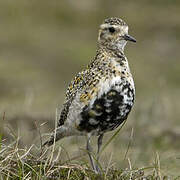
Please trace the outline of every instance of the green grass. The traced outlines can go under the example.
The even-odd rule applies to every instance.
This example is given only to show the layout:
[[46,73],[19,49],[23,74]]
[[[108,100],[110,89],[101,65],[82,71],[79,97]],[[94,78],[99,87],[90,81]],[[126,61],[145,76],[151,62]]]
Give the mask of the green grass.
[[[127,155],[130,148],[133,135],[133,129],[131,132],[131,138],[129,142],[124,156],[124,160],[127,158],[128,164],[128,167],[124,169],[115,167],[111,165],[111,157],[109,157],[109,164],[104,168],[100,161],[98,163],[101,169],[101,174],[96,174],[92,171],[88,161],[81,160],[83,156],[87,156],[87,151],[83,149],[84,153],[74,157],[70,157],[67,150],[62,146],[58,146],[54,143],[51,148],[42,147],[42,140],[41,127],[35,122],[36,127],[39,134],[40,143],[37,147],[34,143],[28,148],[21,148],[20,142],[21,140],[19,136],[11,129],[8,130],[13,138],[13,142],[5,145],[1,139],[0,154],[0,179],[11,179],[15,180],[24,179],[50,179],[62,179],[82,180],[86,179],[97,180],[101,179],[106,180],[140,180],[144,179],[151,180],[156,180],[158,179],[167,180],[171,177],[161,173],[161,165],[160,158],[158,153],[156,153],[153,164],[146,167],[141,167],[135,168],[132,166],[130,158]],[[116,130],[104,145],[101,151],[101,154],[107,149],[120,133],[126,122],[126,120],[117,131]],[[65,150],[69,159],[63,162],[61,160],[63,155],[62,151]],[[5,119],[5,112],[3,116],[3,122]],[[96,161],[94,153],[93,155],[95,161]],[[76,163],[73,162],[76,161]],[[175,178],[178,179],[178,177]]]
[[[83,164],[83,162],[76,164],[69,161],[62,164],[57,160],[61,158],[61,154],[55,155],[52,147],[49,153],[47,153],[47,149],[43,150],[43,149],[39,150],[39,155],[33,155],[31,152],[33,148],[38,148],[33,145],[28,149],[19,148],[19,138],[12,143],[7,146],[2,143],[0,151],[0,178],[3,179],[40,179],[38,180],[45,179],[73,179],[82,180],[86,178],[90,178],[91,180],[106,179],[110,180],[119,179],[127,180],[132,179],[132,180],[139,179],[139,180],[144,178],[153,180],[158,179],[168,179],[167,175],[162,177],[160,167],[160,163],[158,153],[153,166],[145,167],[146,168],[132,169],[129,159],[129,168],[125,169],[110,168],[108,167],[104,170],[103,170],[101,175],[95,174],[90,168],[88,164]],[[114,136],[109,139],[112,140]],[[115,134],[120,131],[118,131],[114,134]]]

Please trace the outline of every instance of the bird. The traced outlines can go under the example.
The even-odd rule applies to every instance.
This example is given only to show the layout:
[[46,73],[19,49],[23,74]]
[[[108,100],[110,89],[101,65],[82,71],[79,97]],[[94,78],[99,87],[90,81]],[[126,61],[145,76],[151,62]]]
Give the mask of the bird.
[[[87,142],[86,147],[90,160],[91,166],[95,173],[100,173],[100,169],[97,162],[99,161],[103,137],[106,132],[114,130],[126,120],[133,106],[135,98],[135,87],[132,74],[129,67],[128,60],[123,52],[127,41],[136,42],[136,39],[128,34],[128,25],[121,18],[111,17],[104,20],[99,29],[96,54],[94,58],[89,63],[86,68],[77,74],[70,83],[67,89],[64,103],[58,119],[57,126],[51,136],[50,139],[45,142],[44,145],[50,146],[62,138],[70,136],[87,136]],[[93,150],[90,141],[92,136],[97,136],[97,144],[96,163],[92,155]]]

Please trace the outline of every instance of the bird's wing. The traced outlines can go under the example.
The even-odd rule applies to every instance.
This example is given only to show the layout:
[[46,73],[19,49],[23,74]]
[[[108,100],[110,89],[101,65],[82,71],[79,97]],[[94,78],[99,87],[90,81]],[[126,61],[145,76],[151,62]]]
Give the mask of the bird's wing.
[[69,113],[69,106],[70,108],[71,101],[70,100],[66,102],[63,104],[63,109],[61,111],[58,123],[57,125],[58,127],[63,125],[67,117],[68,111]]
[[[71,105],[71,104],[77,93],[78,92],[82,90],[85,86],[87,79],[88,70],[84,70],[76,75],[74,79],[72,80],[67,89],[66,93],[66,97],[65,102],[61,111],[60,114],[57,126],[58,127],[62,126],[65,122],[67,118],[67,116],[69,112],[69,108]],[[53,134],[50,139],[51,140],[46,141],[43,145],[43,146],[47,145],[49,146],[53,144],[54,140],[54,135],[55,135],[53,132]],[[57,138],[55,141],[57,141],[59,137],[55,137]]]
[[86,71],[88,70],[84,70],[84,71],[78,73],[75,77],[71,82],[68,87],[66,92],[66,96],[65,103],[63,105],[62,112],[61,110],[60,117],[58,123],[58,127],[63,125],[65,121],[67,118],[68,113],[69,111],[69,107],[70,107],[72,102],[78,91],[79,91],[85,86],[86,82],[86,76],[88,72]]

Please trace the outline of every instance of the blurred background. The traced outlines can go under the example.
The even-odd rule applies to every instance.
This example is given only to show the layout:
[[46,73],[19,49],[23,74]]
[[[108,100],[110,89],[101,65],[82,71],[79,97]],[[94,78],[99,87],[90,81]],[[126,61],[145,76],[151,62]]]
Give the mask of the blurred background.
[[[97,38],[99,26],[105,18],[113,16],[120,17],[128,23],[129,27],[129,33],[137,39],[137,44],[128,43],[125,52],[128,58],[132,73],[133,73],[136,86],[136,101],[132,112],[129,117],[127,122],[119,134],[106,149],[102,157],[102,165],[106,167],[109,162],[113,167],[129,168],[127,158],[129,158],[133,168],[150,167],[154,163],[158,152],[160,158],[162,174],[177,175],[180,165],[180,155],[179,151],[180,147],[180,109],[180,97],[179,93],[180,83],[180,53],[179,49],[180,41],[180,1],[176,0],[140,0],[136,1],[128,0],[123,0],[119,1],[113,0],[109,1],[99,0],[80,0],[76,1],[72,0],[55,0],[51,1],[45,0],[2,0],[0,3],[0,114],[3,125],[3,135],[4,143],[11,143],[16,135],[20,137],[20,145],[23,147],[28,147],[35,143],[39,147],[40,141],[38,130],[39,128],[42,134],[49,133],[54,129],[56,108],[61,106],[65,98],[64,94],[69,82],[76,73],[85,67],[90,60],[95,56]],[[62,162],[79,154],[84,153],[85,145],[85,138],[82,137],[66,138],[58,144],[66,149],[62,151],[63,157]],[[108,133],[104,139],[105,143],[113,133]],[[87,161],[83,155],[80,162]]]

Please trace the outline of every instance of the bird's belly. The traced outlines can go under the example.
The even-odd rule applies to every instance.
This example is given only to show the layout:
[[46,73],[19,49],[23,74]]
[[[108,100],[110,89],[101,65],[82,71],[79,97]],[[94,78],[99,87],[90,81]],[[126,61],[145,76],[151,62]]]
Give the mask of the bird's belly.
[[95,130],[98,134],[103,132],[112,130],[119,126],[127,117],[133,105],[134,101],[134,93],[135,93],[134,89],[128,81],[126,81],[126,82],[114,84],[108,91],[104,93],[99,97],[97,95],[97,97],[91,105],[86,105],[83,109],[81,113],[81,121],[80,121],[78,129],[84,131],[90,132]]

